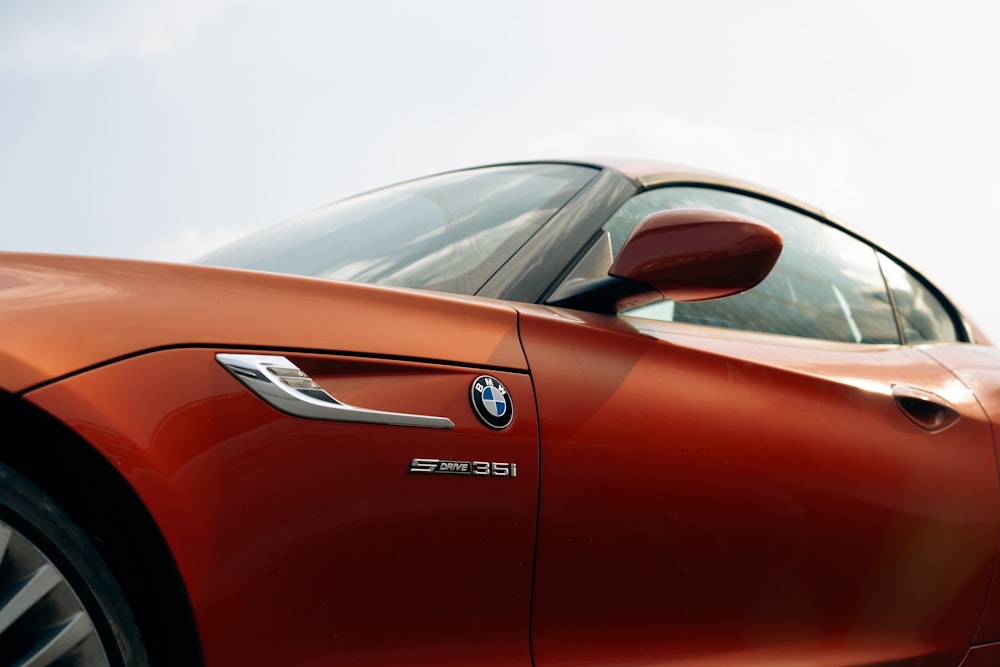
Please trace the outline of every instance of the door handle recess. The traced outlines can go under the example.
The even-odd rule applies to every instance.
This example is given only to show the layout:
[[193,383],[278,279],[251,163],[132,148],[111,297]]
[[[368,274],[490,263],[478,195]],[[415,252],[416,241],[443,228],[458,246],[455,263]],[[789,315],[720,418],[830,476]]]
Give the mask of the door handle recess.
[[946,400],[928,391],[906,385],[896,384],[892,386],[892,395],[901,412],[913,423],[922,429],[933,433],[941,431],[955,424],[961,417],[960,413]]
[[219,363],[256,395],[278,410],[298,417],[331,421],[428,428],[454,429],[454,423],[446,417],[390,412],[360,408],[343,403],[337,400],[288,359],[282,356],[218,353],[215,358]]

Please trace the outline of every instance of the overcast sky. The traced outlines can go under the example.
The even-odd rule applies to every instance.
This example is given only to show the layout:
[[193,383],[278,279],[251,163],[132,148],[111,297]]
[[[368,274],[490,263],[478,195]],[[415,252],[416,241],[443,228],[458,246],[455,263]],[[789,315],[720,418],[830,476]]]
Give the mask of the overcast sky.
[[908,259],[939,284],[1000,342],[1000,311],[994,291],[1000,216],[1000,2],[990,1],[621,1],[252,1],[0,0],[0,249],[187,260],[226,240],[358,191],[446,169],[514,159],[607,155],[642,157],[686,163],[731,174],[787,192],[843,218]]

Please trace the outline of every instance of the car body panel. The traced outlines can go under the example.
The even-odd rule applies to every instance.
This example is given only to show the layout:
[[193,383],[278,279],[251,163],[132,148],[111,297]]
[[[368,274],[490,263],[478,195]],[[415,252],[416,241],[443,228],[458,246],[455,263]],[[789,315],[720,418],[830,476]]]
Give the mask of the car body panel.
[[[989,416],[993,434],[994,443],[1000,443],[1000,351],[991,346],[977,345],[967,346],[929,346],[921,351],[940,363],[974,391],[977,398]],[[974,641],[978,643],[995,642],[1000,641],[1000,579],[995,572],[990,591],[988,604]]]
[[[643,665],[662,660],[711,665],[722,654],[733,664],[954,664],[962,657],[978,625],[992,573],[997,537],[998,476],[988,421],[968,387],[917,350],[892,346],[856,346],[629,318],[613,318],[540,309],[522,312],[522,333],[542,415],[542,484],[533,619],[536,666],[594,664]],[[906,420],[892,396],[893,383],[919,387],[945,399],[963,415],[954,426],[938,433],[925,432]]]
[[[995,662],[1000,634],[1000,581],[996,575],[1000,517],[1000,355],[957,309],[929,283],[958,332],[957,342],[930,345],[856,344],[594,313],[543,305],[597,242],[609,217],[639,192],[666,185],[697,184],[782,204],[862,240],[863,236],[806,204],[727,176],[661,162],[598,160],[574,163],[602,168],[468,296],[232,269],[0,252],[0,386],[5,406],[31,404],[34,425],[47,418],[64,442],[6,441],[0,459],[29,463],[40,487],[73,482],[80,488],[56,498],[88,497],[86,513],[65,507],[72,520],[110,523],[95,509],[134,503],[149,522],[170,552],[155,562],[174,566],[192,615],[204,665],[478,665],[549,667],[684,665],[884,665],[977,667]],[[445,418],[453,429],[377,424],[296,416],[264,401],[218,355],[281,356],[337,401],[368,410]],[[514,422],[499,428],[474,413],[475,387],[484,374],[505,386]],[[103,479],[44,474],[67,448],[81,448],[129,493],[112,494]],[[138,568],[129,595],[160,574],[120,553],[109,566]],[[130,525],[89,531],[96,538]],[[888,290],[882,305],[894,314]]]
[[994,643],[972,647],[969,651],[965,658],[961,663],[960,667],[992,667],[1000,663],[1000,644]]
[[[484,369],[404,361],[286,352],[286,356],[337,398],[370,408],[447,415],[456,425],[448,430],[328,422],[288,416],[262,402],[215,362],[213,349],[187,348],[152,352],[82,373],[27,393],[28,400],[62,420],[109,459],[135,488],[171,546],[201,630],[206,664],[375,664],[402,660],[411,665],[470,664],[529,665],[528,622],[538,483],[538,439],[531,383],[524,373],[488,371],[507,386],[515,406],[515,422],[503,432],[485,428],[471,412],[470,384]],[[517,477],[410,474],[413,458],[516,463]]]
[[[0,388],[13,393],[85,368],[150,349],[189,344],[209,344],[268,348],[272,347],[395,356],[521,370],[526,368],[516,331],[516,313],[511,307],[481,299],[254,272],[204,267],[78,257],[0,254],[0,374]],[[442,332],[460,332],[460,336],[442,337]]]
[[780,201],[797,209],[818,217],[828,217],[821,209],[794,198],[784,193],[720,173],[678,164],[649,160],[627,159],[609,159],[601,163],[619,171],[644,189],[670,184],[706,184],[734,190],[750,192],[775,201]]

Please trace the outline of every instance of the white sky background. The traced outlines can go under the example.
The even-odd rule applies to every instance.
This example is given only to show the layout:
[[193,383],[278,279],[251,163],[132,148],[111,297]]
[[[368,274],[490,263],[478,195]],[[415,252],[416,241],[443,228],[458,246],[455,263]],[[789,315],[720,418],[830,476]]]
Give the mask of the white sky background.
[[141,3],[122,0],[0,0],[0,249],[187,260],[235,236],[365,189],[446,169],[515,159],[611,155],[671,160],[720,171],[778,189],[823,208],[881,241],[929,275],[1000,342],[1000,308],[994,294],[1000,219],[1000,4],[992,0],[630,1],[290,1],[180,0]]

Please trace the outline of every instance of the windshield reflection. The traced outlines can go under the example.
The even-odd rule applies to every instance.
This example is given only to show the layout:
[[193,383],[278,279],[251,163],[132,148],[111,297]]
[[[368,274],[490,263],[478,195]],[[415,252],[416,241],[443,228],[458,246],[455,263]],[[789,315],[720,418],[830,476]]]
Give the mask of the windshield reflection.
[[533,164],[492,167],[444,174],[401,184],[335,203],[225,247],[200,259],[199,263],[387,285],[424,288],[472,295],[550,218],[597,173],[595,169],[573,165]]

